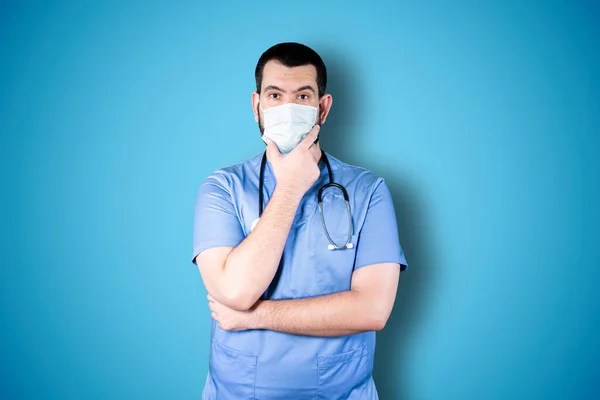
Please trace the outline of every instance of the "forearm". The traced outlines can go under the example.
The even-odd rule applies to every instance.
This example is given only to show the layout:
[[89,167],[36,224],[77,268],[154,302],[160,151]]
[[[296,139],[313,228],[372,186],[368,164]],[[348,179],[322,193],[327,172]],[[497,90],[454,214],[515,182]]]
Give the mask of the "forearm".
[[351,290],[318,297],[298,299],[271,301],[263,301],[257,304],[253,329],[265,329],[301,335],[318,336],[339,336],[359,333],[367,331],[379,330],[385,323],[373,310],[363,294],[356,291]]
[[224,281],[230,283],[230,288],[238,302],[245,308],[251,307],[267,288],[271,282],[278,268],[282,253],[300,201],[301,196],[285,187],[276,187],[274,192],[259,222],[251,233],[229,254],[223,267]]

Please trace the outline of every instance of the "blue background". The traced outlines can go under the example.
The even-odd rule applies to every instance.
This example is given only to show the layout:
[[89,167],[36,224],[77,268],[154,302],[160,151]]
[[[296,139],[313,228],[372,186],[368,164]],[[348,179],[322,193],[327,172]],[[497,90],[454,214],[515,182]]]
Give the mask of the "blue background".
[[262,51],[279,41],[300,41],[319,51],[328,67],[334,108],[322,132],[323,147],[342,160],[368,168],[385,177],[394,195],[401,239],[410,267],[401,277],[396,305],[388,325],[378,336],[375,377],[382,399],[600,399],[599,210],[600,8],[597,2],[354,2],[162,2],[23,2],[3,2],[0,11],[0,91],[1,261],[0,398],[157,398],[198,399],[208,366],[209,314],[199,273],[191,263],[193,208],[198,185],[212,170],[251,158],[263,149],[250,107],[254,67]]

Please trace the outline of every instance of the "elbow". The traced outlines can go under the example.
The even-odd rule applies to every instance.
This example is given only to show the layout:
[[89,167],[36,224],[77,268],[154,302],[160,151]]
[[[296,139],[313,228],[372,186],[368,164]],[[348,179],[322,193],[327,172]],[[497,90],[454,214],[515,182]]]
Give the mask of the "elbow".
[[368,318],[368,322],[369,330],[380,331],[384,329],[386,325],[390,315],[390,310],[382,307],[382,310],[373,309],[370,314]]
[[256,291],[251,290],[250,285],[242,282],[239,277],[231,278],[227,279],[225,277],[219,291],[221,295],[221,299],[218,299],[222,304],[236,311],[248,311],[259,299],[262,293],[255,293]]
[[258,298],[253,295],[253,294],[243,290],[229,290],[223,297],[223,304],[232,309],[239,311],[247,311],[257,302]]
[[253,300],[248,297],[240,297],[238,298],[233,298],[231,302],[230,308],[231,308],[238,311],[246,311],[250,310],[257,300]]
[[373,289],[355,290],[356,295],[357,303],[361,308],[361,329],[365,331],[380,331],[384,329],[391,314],[393,305],[389,295],[382,294],[375,286]]
[[387,322],[387,318],[384,317],[380,315],[373,313],[365,318],[364,323],[364,330],[367,331],[381,331],[385,326]]
[[376,331],[381,331],[385,326],[387,322],[387,318],[374,318],[371,322],[371,330]]

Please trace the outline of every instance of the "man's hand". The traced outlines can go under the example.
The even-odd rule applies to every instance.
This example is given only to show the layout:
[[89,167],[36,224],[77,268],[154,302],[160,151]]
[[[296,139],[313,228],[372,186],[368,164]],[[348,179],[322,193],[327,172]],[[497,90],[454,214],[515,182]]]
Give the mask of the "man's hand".
[[267,158],[271,162],[278,187],[282,187],[301,197],[302,197],[318,178],[320,174],[318,166],[319,158],[321,153],[318,147],[314,143],[320,131],[320,125],[315,125],[303,140],[289,153],[285,155],[281,154],[276,144],[271,140],[267,139]]
[[211,317],[218,322],[221,329],[229,331],[235,331],[251,329],[255,326],[256,315],[255,311],[256,305],[247,311],[238,311],[230,308],[220,303],[209,294],[208,293],[209,307],[212,310]]

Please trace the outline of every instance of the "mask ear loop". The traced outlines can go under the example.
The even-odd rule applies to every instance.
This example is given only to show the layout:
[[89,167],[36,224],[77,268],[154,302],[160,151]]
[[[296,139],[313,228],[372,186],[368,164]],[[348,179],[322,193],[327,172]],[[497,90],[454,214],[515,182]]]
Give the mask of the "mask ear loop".
[[[260,171],[261,173],[259,182],[262,184],[262,180],[264,175],[264,164],[266,156],[266,152],[265,151],[261,165],[261,169]],[[258,218],[254,221],[252,225],[251,230],[252,231],[258,222],[262,213],[262,207],[261,207],[260,207],[259,218]],[[262,108],[262,104],[259,100],[259,110],[263,112],[263,117],[265,111],[263,107]],[[263,133],[261,137],[261,138],[265,144],[267,143],[265,139],[266,139],[265,135]],[[262,190],[259,194],[259,196],[262,196]],[[262,206],[262,200],[260,202],[261,206]],[[260,114],[259,116],[259,122],[260,120]],[[264,120],[263,123],[264,125]]]

